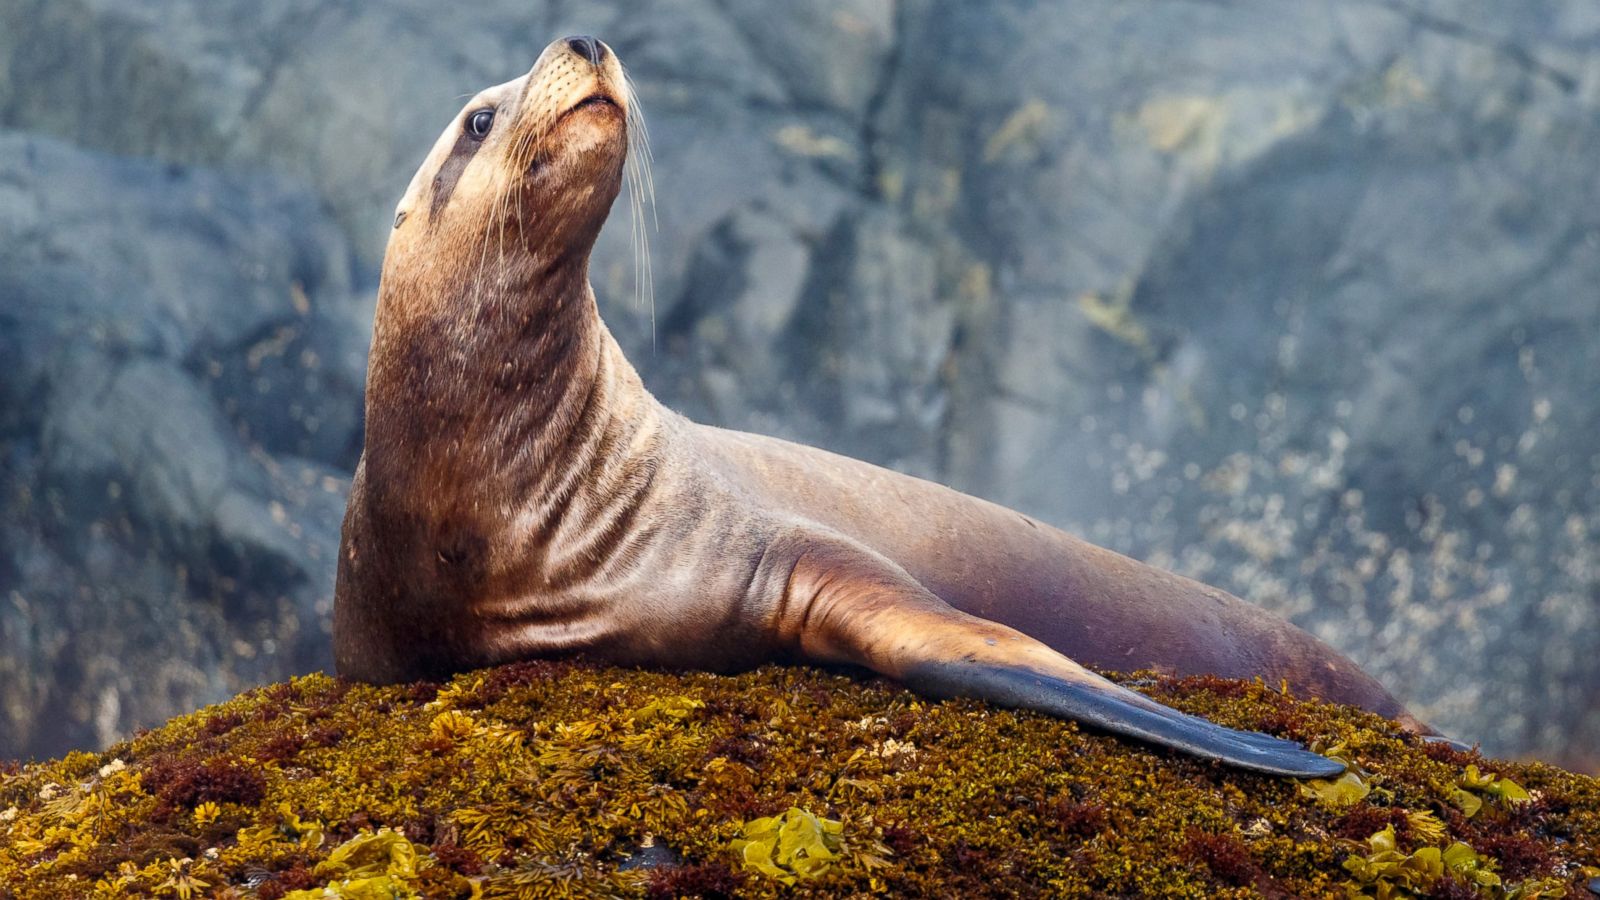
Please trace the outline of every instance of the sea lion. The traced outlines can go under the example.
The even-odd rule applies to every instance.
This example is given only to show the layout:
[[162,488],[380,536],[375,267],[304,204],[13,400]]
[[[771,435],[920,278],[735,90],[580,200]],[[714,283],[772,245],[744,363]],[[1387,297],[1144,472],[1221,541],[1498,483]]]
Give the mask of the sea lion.
[[531,656],[576,653],[624,664],[736,670],[780,659],[863,666],[932,696],[969,696],[1075,719],[1103,729],[1264,773],[1333,776],[1342,764],[1275,737],[1231,730],[1173,710],[1102,678],[1080,665],[1252,677],[1417,724],[1379,684],[1330,648],[1288,623],[1223,592],[1101,549],[1017,512],[923,480],[783,440],[698,425],[662,407],[647,390],[599,318],[587,271],[591,249],[620,189],[636,110],[615,53],[592,37],[573,37],[550,44],[527,75],[475,96],[440,137],[400,202],[383,265],[367,381],[366,445],[352,485],[339,561],[334,638],[339,673],[378,683],[434,676]]

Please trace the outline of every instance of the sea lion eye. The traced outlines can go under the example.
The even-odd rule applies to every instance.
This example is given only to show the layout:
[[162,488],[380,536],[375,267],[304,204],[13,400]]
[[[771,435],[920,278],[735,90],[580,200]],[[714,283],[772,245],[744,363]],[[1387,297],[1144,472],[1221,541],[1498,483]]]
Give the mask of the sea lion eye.
[[494,111],[490,109],[482,109],[473,113],[468,117],[467,124],[468,133],[474,137],[480,139],[488,135],[494,118]]

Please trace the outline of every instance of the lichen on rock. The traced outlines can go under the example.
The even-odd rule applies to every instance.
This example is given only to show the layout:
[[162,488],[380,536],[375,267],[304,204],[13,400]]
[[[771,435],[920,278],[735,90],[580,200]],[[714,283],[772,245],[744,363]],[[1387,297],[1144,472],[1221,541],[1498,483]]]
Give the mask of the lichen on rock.
[[1303,741],[1352,764],[1344,782],[1306,783],[1266,778],[1081,729],[1073,723],[968,701],[929,702],[882,680],[776,666],[736,676],[627,670],[570,662],[527,662],[460,675],[449,683],[375,687],[314,675],[251,691],[105,750],[4,769],[0,777],[0,898],[223,897],[249,898],[831,896],[1582,897],[1600,865],[1600,781],[1540,764],[1508,763],[1421,742],[1369,713],[1293,698],[1259,683],[1143,675],[1119,679],[1185,711]]

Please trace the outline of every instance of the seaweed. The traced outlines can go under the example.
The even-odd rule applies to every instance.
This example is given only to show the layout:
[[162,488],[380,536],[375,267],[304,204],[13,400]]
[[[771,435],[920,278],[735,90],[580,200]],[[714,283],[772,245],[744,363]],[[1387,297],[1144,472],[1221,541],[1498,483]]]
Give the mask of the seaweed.
[[769,667],[736,676],[630,670],[568,660],[520,663],[461,675],[448,682],[375,687],[314,675],[252,691],[98,752],[0,768],[0,896],[11,898],[222,897],[264,900],[383,897],[1165,896],[1170,897],[1581,897],[1600,867],[1600,787],[1594,779],[1537,763],[1511,763],[1421,742],[1377,715],[1293,697],[1260,682],[1113,676],[1172,705],[1230,726],[1288,734],[1350,764],[1347,777],[1320,783],[1271,779],[1089,731],[1074,723],[964,700],[929,702],[885,681],[795,667]]

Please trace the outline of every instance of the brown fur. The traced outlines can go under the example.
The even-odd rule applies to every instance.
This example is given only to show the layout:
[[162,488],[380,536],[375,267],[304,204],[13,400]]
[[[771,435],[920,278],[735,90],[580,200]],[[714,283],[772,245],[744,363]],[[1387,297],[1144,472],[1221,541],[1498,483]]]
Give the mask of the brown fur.
[[[620,66],[609,52],[596,66],[558,40],[526,76],[474,98],[442,137],[403,199],[385,261],[367,387],[367,442],[345,520],[334,621],[340,673],[377,682],[426,677],[531,656],[584,651],[603,660],[732,670],[780,658],[863,665],[933,693],[964,693],[1080,718],[1114,730],[1271,772],[1324,773],[1326,760],[1178,714],[1105,681],[1078,664],[1286,680],[1296,691],[1403,717],[1403,707],[1352,663],[1302,631],[1223,592],[1105,551],[1011,510],[866,463],[778,440],[696,425],[665,409],[647,392],[600,320],[586,273],[590,250],[620,186],[629,124]],[[494,131],[463,165],[462,122],[486,105],[497,108]]]

